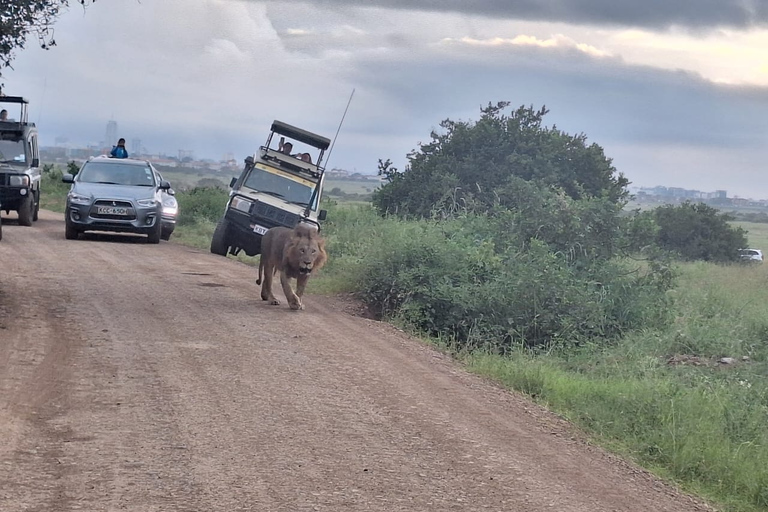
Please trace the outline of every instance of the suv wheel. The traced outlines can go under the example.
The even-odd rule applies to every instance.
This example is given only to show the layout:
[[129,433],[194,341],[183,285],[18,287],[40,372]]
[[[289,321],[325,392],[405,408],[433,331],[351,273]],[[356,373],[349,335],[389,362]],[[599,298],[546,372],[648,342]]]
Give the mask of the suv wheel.
[[218,222],[212,237],[210,248],[210,252],[222,256],[226,256],[229,249],[228,237],[229,221],[222,217]]
[[73,225],[71,221],[67,218],[65,222],[65,239],[70,240],[74,240],[78,239],[79,234],[79,230]]
[[31,193],[25,196],[20,205],[18,211],[18,221],[20,225],[25,226],[31,226],[33,221],[34,211],[35,204],[33,196],[34,193]]
[[38,221],[39,216],[40,202],[40,193],[39,189],[35,192],[34,196],[35,204],[33,213],[32,217],[32,221],[34,222]]
[[166,229],[162,230],[161,237],[162,240],[169,241],[171,236],[173,232],[173,230],[164,230]]
[[147,242],[151,244],[159,244],[161,239],[162,231],[162,225],[159,219],[157,219],[156,224],[153,230],[149,233],[148,237]]

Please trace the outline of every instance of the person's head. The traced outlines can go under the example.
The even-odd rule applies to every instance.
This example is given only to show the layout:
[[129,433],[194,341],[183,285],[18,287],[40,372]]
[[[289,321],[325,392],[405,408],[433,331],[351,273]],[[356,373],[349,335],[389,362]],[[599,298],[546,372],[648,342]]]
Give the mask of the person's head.
[[4,109],[0,111],[0,121],[4,121],[8,119],[8,113],[6,109]]
[[286,142],[283,146],[283,153],[289,155],[291,154],[293,146],[291,142]]
[[125,144],[125,140],[124,138],[120,138],[118,141],[118,146],[124,146]]
[[309,153],[301,153],[299,157],[301,160],[308,163],[312,163],[311,156]]

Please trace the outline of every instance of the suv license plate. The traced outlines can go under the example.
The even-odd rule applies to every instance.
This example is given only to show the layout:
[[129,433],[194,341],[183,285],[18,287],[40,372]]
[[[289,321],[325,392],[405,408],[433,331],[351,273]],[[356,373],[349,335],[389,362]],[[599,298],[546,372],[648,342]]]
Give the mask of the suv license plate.
[[127,208],[123,207],[110,207],[98,206],[97,209],[97,213],[103,215],[123,215],[123,216],[128,214]]
[[258,225],[254,225],[253,227],[253,231],[257,234],[261,235],[265,235],[268,230],[268,229],[262,226]]

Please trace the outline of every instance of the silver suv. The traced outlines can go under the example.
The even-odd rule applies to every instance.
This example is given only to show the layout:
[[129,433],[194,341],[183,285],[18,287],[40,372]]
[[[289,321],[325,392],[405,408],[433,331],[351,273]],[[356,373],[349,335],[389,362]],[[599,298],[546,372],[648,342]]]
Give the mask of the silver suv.
[[[61,180],[72,185],[66,200],[65,221],[65,238],[70,239],[77,239],[79,234],[85,231],[102,231],[134,233],[147,235],[149,243],[158,244],[163,237],[163,217],[169,219],[169,213],[164,211],[164,198],[167,203],[167,192],[171,186],[169,182],[158,179],[159,175],[150,162],[136,159],[120,159],[104,157],[95,157],[85,162],[76,176],[65,174]],[[172,219],[174,223],[178,209],[174,200]]]

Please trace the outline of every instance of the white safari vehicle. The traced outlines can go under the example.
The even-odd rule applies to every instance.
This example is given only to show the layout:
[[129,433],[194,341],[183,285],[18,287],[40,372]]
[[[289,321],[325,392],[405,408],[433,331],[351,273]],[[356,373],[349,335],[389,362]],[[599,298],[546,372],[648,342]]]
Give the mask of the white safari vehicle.
[[[230,196],[223,216],[217,224],[210,247],[212,253],[225,256],[229,253],[236,255],[243,251],[251,257],[261,253],[261,238],[271,227],[282,226],[292,228],[301,222],[310,223],[320,229],[319,222],[325,219],[326,210],[318,210],[324,182],[323,156],[330,144],[329,139],[276,120],[275,119],[265,145],[260,147],[256,154],[245,159],[245,165],[240,177],[232,179]],[[307,152],[299,151],[306,146]]]

